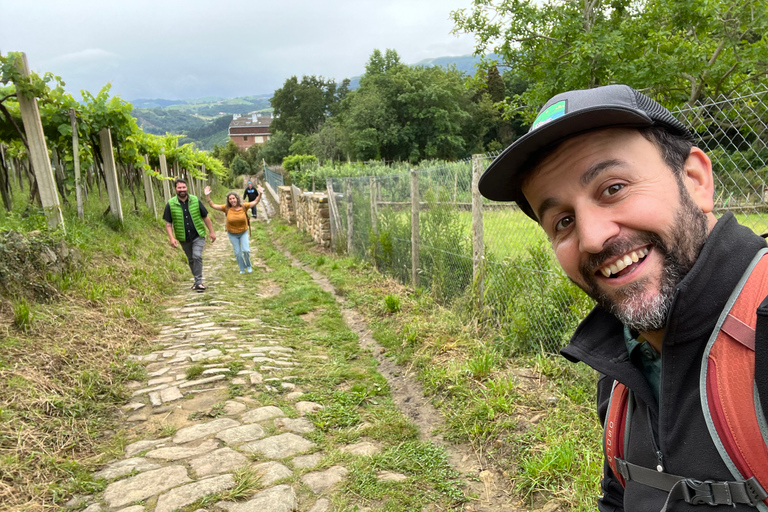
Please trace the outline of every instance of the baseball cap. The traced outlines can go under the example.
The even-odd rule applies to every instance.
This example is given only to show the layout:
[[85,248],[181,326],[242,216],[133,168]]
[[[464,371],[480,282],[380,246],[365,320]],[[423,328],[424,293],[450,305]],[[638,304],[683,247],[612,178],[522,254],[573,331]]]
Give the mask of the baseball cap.
[[539,112],[528,132],[505,149],[488,167],[480,178],[478,187],[481,194],[486,198],[497,201],[515,201],[530,218],[537,219],[521,190],[522,181],[529,168],[531,159],[543,150],[554,149],[555,145],[568,138],[590,130],[611,127],[639,127],[661,126],[676,134],[693,138],[691,132],[665,108],[647,96],[626,85],[609,85],[591,89],[569,91],[552,97]]

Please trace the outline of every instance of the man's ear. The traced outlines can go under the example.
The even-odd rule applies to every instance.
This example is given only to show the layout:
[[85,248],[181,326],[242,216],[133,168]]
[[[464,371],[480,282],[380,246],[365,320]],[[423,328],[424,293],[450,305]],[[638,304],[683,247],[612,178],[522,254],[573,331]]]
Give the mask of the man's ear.
[[697,147],[692,147],[691,151],[684,164],[684,181],[687,189],[691,197],[704,213],[711,213],[714,208],[714,184],[711,160],[704,151]]

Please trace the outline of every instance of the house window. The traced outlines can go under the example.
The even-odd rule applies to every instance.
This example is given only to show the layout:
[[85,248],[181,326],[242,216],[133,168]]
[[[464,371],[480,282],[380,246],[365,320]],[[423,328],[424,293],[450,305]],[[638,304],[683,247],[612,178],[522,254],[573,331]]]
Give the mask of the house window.
[[244,141],[248,141],[248,136],[245,136],[243,137]]

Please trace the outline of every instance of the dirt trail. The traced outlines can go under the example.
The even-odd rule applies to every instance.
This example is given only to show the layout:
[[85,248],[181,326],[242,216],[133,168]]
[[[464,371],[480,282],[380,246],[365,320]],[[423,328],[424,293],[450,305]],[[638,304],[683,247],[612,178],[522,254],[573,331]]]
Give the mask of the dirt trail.
[[361,346],[370,351],[378,362],[378,370],[386,379],[390,387],[393,399],[402,412],[418,426],[421,439],[444,447],[452,466],[464,476],[476,499],[465,505],[464,510],[478,512],[510,512],[519,510],[509,479],[490,466],[481,454],[468,445],[447,443],[439,433],[444,425],[444,417],[424,396],[423,389],[413,373],[395,363],[385,355],[385,350],[372,335],[365,318],[358,311],[346,307],[343,298],[337,294],[333,286],[325,276],[297,260],[287,249],[282,253],[293,261],[293,265],[307,272],[323,290],[333,295],[342,308],[342,315],[349,328],[358,334]]

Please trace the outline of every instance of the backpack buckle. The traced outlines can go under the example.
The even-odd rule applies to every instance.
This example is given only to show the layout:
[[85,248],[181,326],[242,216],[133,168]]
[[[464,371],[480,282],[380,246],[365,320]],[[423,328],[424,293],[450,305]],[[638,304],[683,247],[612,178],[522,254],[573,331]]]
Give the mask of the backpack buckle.
[[683,493],[685,501],[693,505],[708,505],[713,506],[717,504],[713,491],[712,484],[716,482],[705,481],[701,481],[693,479],[684,479]]

